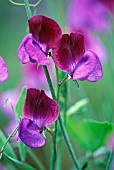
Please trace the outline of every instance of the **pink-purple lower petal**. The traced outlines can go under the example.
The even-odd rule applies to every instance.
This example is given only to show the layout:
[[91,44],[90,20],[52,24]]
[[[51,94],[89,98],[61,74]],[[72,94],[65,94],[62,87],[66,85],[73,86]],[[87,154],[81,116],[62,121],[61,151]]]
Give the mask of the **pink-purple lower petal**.
[[23,118],[20,122],[18,131],[19,137],[23,142],[24,143],[28,146],[33,148],[37,148],[41,147],[45,144],[45,140],[41,134],[39,129],[37,125],[33,124],[35,123],[29,119],[25,118]]
[[0,57],[0,82],[3,82],[7,80],[8,78],[8,70],[5,62],[1,56]]
[[31,61],[31,62],[35,63],[36,61],[38,64],[45,65],[49,65],[49,61],[46,56],[46,55],[42,50],[42,49],[39,45],[35,40],[32,35],[33,34],[28,34],[23,40],[19,48],[18,53],[18,57],[23,64],[27,64],[26,63]]
[[89,50],[87,51],[86,51],[78,63],[77,63],[74,74],[73,75],[73,80],[83,80],[87,79],[89,75],[93,72],[98,62],[98,58],[96,54],[93,52]]
[[91,82],[95,82],[101,79],[103,74],[102,70],[102,66],[99,60],[99,57],[97,60],[97,64],[93,71],[92,72],[88,77],[87,80]]

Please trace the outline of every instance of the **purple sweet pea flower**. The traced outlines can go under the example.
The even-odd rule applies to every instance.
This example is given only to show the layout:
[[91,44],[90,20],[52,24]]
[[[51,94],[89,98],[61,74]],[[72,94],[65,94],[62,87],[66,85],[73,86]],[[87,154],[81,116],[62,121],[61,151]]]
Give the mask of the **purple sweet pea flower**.
[[97,55],[91,50],[89,50],[85,52],[84,41],[84,36],[80,33],[76,32],[78,33],[71,33],[70,35],[66,34],[63,34],[63,35],[58,46],[54,49],[53,48],[52,54],[53,54],[52,56],[56,66],[63,71],[68,73],[71,76],[73,80],[87,80],[91,82],[95,82],[99,80],[102,76],[102,67],[99,59]]
[[7,80],[8,78],[8,70],[5,62],[1,56],[0,57],[0,82],[3,82]]
[[[106,7],[107,6],[103,4],[105,3],[101,3],[105,0],[71,0],[69,4],[67,19],[67,23],[73,28],[74,26],[77,27],[96,31],[100,32],[109,30],[109,13]],[[106,0],[108,4],[108,2],[110,1]]]
[[19,135],[19,138],[28,146],[34,148],[41,147],[45,144],[45,140],[43,136],[42,137],[42,133],[45,127],[50,125],[54,123],[57,119],[59,115],[59,108],[56,102],[57,101],[55,101],[47,96],[43,90],[39,91],[40,90],[30,88],[30,89],[27,90],[27,94],[23,108],[23,116],[20,122],[18,131]]
[[30,33],[23,39],[21,44],[18,50],[18,57],[20,61],[24,64],[31,62],[35,63],[36,62],[41,65],[49,65],[49,62],[47,58],[48,52],[48,51],[56,46],[62,35],[62,33],[61,29],[57,23],[57,22],[52,19],[45,16],[39,15],[37,15],[32,17],[28,20]]

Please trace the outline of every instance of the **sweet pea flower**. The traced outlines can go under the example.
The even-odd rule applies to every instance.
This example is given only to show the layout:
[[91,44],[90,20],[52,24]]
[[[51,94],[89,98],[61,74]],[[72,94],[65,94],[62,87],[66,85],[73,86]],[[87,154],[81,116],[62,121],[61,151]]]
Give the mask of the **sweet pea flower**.
[[8,78],[8,70],[5,62],[1,56],[0,57],[0,82],[3,82],[7,80]]
[[62,35],[62,31],[57,22],[52,19],[45,16],[40,15],[36,15],[36,16],[31,17],[28,21],[30,33],[23,39],[18,50],[18,57],[20,61],[24,64],[28,63],[29,62],[35,63],[35,62],[41,65],[49,65],[49,61],[47,58],[48,53],[50,49],[55,48]]
[[31,88],[27,90],[27,94],[23,108],[23,113],[21,121],[20,121],[18,130],[19,138],[28,146],[33,148],[42,147],[45,143],[45,139],[42,134],[42,133],[46,126],[52,125],[57,119],[59,115],[59,108],[57,102],[47,96],[43,90],[40,90]]
[[56,66],[63,71],[66,72],[70,75],[73,80],[87,80],[91,82],[95,82],[99,80],[102,76],[102,67],[99,59],[95,52],[94,52],[91,50],[89,50],[85,51],[84,42],[84,36],[80,33],[76,32],[78,33],[71,33],[70,35],[66,34],[63,34],[63,35],[58,46],[57,47],[53,49],[52,54],[53,54],[52,56]]

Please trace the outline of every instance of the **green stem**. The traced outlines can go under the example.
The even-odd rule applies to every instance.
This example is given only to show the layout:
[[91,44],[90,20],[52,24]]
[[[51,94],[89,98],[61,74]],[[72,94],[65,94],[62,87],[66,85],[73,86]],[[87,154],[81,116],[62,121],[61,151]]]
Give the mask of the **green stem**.
[[19,125],[16,126],[16,127],[11,133],[8,137],[6,141],[2,147],[0,153],[0,160],[2,158],[3,152],[7,144],[12,136],[17,132],[18,128]]
[[[79,164],[78,163],[74,152],[72,147],[68,136],[66,130],[62,121],[62,119],[60,115],[59,114],[59,118],[57,119],[59,119],[59,123],[62,130],[63,134],[66,144],[71,156],[73,161],[74,161],[75,166],[77,170],[80,170]],[[54,89],[52,84],[48,70],[46,66],[44,66],[44,69],[48,83],[52,96],[55,101],[56,99]]]
[[[10,0],[8,1],[14,5],[21,6],[25,6],[25,4],[23,3],[19,3],[12,1],[14,0]],[[29,6],[36,8],[42,0],[39,0],[37,3],[33,4],[29,4]]]
[[50,76],[48,70],[46,66],[43,66],[44,70],[48,83],[52,96],[53,99],[56,100],[56,98],[54,90]]
[[31,17],[32,17],[32,13],[30,8],[28,0],[24,0],[25,7],[28,19]]
[[114,157],[114,153],[112,151],[109,156],[108,161],[106,166],[106,170],[111,170],[111,164]]

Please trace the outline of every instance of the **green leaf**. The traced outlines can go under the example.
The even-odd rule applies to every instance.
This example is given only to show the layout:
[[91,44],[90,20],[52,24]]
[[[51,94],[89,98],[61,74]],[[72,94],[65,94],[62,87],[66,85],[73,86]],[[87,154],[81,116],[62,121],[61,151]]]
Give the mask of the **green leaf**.
[[[8,141],[7,145],[4,150],[7,154],[14,158],[16,158],[16,155],[10,143]],[[6,138],[3,132],[0,130],[0,151],[2,147],[6,141]]]
[[[23,87],[22,92],[21,90],[20,96],[16,105],[16,109],[15,107],[16,111],[17,122],[18,120],[19,122],[21,115],[22,117],[22,110],[26,96],[26,91],[27,93],[26,87]],[[27,147],[21,140],[19,143],[19,149],[21,161],[25,161],[27,149]]]
[[28,164],[21,162],[15,159],[4,153],[3,156],[7,159],[11,161],[18,166],[22,168],[24,169],[22,170],[35,170],[33,167]]
[[79,122],[74,119],[75,118],[69,117],[69,119],[67,121],[67,129],[68,131],[74,138],[85,150],[94,151],[100,147],[106,144],[106,141],[111,133],[113,132],[114,125],[108,122],[100,122],[93,120],[89,119],[85,119]]
[[20,140],[19,145],[19,150],[21,161],[25,161],[26,157],[27,150],[27,146]]
[[22,116],[22,110],[26,96],[26,91],[27,93],[26,87],[23,87],[22,92],[21,90],[20,96],[16,105],[15,111],[16,109],[16,115],[17,121],[19,121],[21,116]]
[[81,114],[84,107],[84,106],[88,104],[88,99],[86,98],[83,99],[77,102],[67,110],[67,115],[77,114]]

